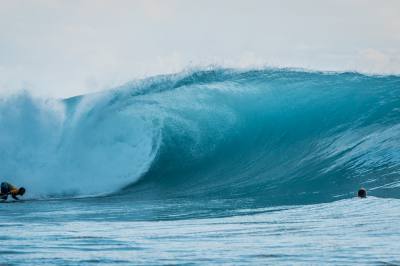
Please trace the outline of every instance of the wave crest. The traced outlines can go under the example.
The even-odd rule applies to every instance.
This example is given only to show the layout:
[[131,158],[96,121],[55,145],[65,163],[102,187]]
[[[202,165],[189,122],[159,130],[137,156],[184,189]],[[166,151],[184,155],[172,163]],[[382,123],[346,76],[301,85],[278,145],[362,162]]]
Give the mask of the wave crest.
[[400,76],[367,76],[355,73],[327,73],[282,69],[272,69],[241,71],[226,69],[210,69],[156,77],[131,83],[107,92],[71,98],[61,101],[45,101],[34,99],[26,94],[4,99],[0,103],[0,129],[3,133],[0,138],[1,159],[0,174],[26,186],[36,195],[89,195],[116,192],[123,188],[128,197],[191,197],[250,198],[266,202],[292,203],[325,201],[348,196],[361,185],[367,186],[372,193],[379,196],[399,197],[400,143]]

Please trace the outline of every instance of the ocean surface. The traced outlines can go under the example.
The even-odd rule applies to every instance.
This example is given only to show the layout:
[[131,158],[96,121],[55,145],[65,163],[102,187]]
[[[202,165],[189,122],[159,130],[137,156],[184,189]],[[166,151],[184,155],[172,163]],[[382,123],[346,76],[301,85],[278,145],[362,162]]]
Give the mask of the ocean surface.
[[[27,188],[27,193],[21,202],[0,203],[0,265],[248,265],[400,265],[400,76],[370,75],[271,68],[252,70],[211,68],[158,76],[132,82],[104,92],[65,99],[41,99],[24,92],[0,98],[0,179]],[[369,190],[367,199],[358,199],[355,194],[361,186]]]

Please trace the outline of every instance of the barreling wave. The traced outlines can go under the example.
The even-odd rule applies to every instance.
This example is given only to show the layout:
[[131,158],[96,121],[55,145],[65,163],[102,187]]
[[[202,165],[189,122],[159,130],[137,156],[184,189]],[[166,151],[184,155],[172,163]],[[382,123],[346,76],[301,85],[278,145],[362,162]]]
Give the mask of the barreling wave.
[[269,203],[321,202],[348,197],[360,186],[366,186],[374,196],[400,197],[400,76],[368,76],[355,73],[328,73],[283,69],[272,69],[241,71],[229,69],[209,69],[156,77],[134,82],[106,92],[76,97],[60,101],[35,99],[26,94],[5,98],[0,101],[0,174],[16,183],[25,184],[36,196],[94,195],[118,192],[128,197],[153,198],[183,197],[188,198],[229,198],[252,199]]

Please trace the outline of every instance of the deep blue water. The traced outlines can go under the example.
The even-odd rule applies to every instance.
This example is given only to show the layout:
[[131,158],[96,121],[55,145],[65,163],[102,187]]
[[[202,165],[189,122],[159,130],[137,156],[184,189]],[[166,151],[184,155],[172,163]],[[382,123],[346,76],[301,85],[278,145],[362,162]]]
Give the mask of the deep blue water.
[[[242,71],[230,69],[209,69],[155,77],[133,82],[105,92],[60,100],[39,99],[23,93],[0,99],[0,175],[2,179],[27,188],[26,201],[0,205],[0,258],[7,265],[57,264],[61,265],[108,264],[130,265],[135,264],[299,264],[400,264],[400,120],[400,76],[368,76],[357,73],[314,72],[285,69],[270,69]],[[369,191],[368,199],[357,199],[354,194],[361,185]]]

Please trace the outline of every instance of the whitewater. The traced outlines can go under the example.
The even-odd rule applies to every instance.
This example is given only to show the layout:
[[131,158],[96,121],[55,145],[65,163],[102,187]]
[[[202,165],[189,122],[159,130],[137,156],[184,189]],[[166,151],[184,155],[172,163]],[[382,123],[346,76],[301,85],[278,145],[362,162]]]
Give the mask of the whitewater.
[[[0,98],[0,179],[27,188],[25,201],[0,205],[0,265],[86,265],[235,264],[271,264],[400,265],[400,151],[400,77],[395,75],[368,75],[352,72],[326,72],[273,68],[242,70],[216,67],[186,71],[177,74],[161,75],[134,81],[107,91],[64,99],[41,99],[24,92]],[[369,196],[365,199],[355,198],[359,187],[366,187]]]

